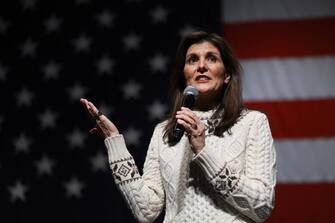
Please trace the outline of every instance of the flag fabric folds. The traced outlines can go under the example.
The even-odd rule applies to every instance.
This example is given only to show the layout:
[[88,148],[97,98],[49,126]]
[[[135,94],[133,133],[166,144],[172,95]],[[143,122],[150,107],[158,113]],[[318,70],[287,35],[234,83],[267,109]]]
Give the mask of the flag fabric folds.
[[[182,1],[152,0],[103,1],[81,0],[58,1],[21,0],[19,1],[0,1],[0,211],[0,222],[136,222],[113,182],[102,139],[88,134],[92,124],[79,103],[79,98],[84,97],[94,101],[99,109],[114,121],[125,138],[129,149],[141,170],[154,126],[166,117],[169,107],[168,84],[176,48],[181,37],[190,31],[199,30],[220,33],[230,42],[243,67],[243,97],[249,107],[261,110],[268,115],[276,146],[278,166],[278,181],[275,210],[268,222],[326,222],[333,218],[335,191],[335,149],[335,99],[335,66],[335,6],[333,0],[252,0]],[[162,222],[161,216],[156,222]]]
[[255,1],[239,0],[224,0],[222,6],[222,16],[223,34],[233,46],[237,55],[241,60],[244,71],[243,79],[244,99],[249,107],[262,110],[268,115],[276,145],[278,168],[278,181],[275,210],[269,222],[327,222],[334,217],[333,210],[335,206],[332,202],[335,198],[335,164],[333,160],[335,156],[335,87],[335,47],[334,43],[335,35],[335,1],[327,0],[314,1],[308,0],[291,1],[287,0],[259,0]]

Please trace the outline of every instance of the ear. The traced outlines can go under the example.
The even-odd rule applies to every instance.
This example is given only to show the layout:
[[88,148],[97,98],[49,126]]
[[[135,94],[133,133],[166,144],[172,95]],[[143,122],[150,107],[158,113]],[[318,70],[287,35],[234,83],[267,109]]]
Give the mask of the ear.
[[224,83],[228,84],[230,80],[231,76],[232,75],[226,74],[226,76],[224,80]]

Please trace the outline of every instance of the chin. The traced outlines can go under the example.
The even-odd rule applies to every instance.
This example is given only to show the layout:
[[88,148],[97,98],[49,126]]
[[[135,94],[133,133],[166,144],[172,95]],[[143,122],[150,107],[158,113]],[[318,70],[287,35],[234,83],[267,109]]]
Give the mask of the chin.
[[194,87],[196,87],[200,94],[201,93],[203,94],[208,93],[212,91],[208,86],[194,85]]

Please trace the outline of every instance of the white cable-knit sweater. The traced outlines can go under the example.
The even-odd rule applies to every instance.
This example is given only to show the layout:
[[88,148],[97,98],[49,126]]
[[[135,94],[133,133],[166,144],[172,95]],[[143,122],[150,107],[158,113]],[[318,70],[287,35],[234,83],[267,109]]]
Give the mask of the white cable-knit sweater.
[[116,183],[133,213],[140,222],[152,222],[160,213],[165,203],[165,214],[164,223],[174,222],[178,223],[185,222],[199,223],[216,222],[263,222],[270,214],[274,206],[274,199],[276,179],[276,166],[274,145],[267,118],[264,114],[256,111],[244,111],[238,122],[231,129],[232,134],[224,133],[224,137],[218,137],[210,133],[212,111],[203,112],[195,111],[207,127],[206,133],[205,146],[201,152],[196,155],[192,152],[187,136],[183,136],[179,143],[171,147],[164,143],[162,138],[165,122],[156,126],[148,149],[142,177],[140,176],[134,161],[127,149],[122,134],[105,139],[105,144],[107,148],[110,166]]

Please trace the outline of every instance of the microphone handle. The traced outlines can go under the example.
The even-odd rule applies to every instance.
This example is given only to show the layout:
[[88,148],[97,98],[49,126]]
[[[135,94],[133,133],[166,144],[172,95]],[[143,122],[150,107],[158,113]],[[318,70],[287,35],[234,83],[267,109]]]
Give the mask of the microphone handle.
[[[175,142],[179,142],[182,137],[184,134],[185,129],[181,124],[177,123],[173,131],[173,138]],[[195,102],[195,96],[192,94],[186,94],[188,95],[184,95],[182,106],[185,107],[192,109]]]

